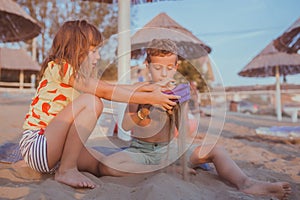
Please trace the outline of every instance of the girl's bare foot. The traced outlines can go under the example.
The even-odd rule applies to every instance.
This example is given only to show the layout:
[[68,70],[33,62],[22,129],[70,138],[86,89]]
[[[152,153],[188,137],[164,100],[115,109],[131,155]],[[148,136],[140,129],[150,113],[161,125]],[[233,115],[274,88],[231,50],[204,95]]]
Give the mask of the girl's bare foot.
[[246,180],[244,185],[241,189],[241,191],[247,194],[249,194],[261,196],[266,196],[275,197],[278,199],[283,200],[287,200],[291,192],[291,188],[289,183],[285,182],[276,182],[274,183],[259,181],[251,179],[247,179],[249,180]]
[[75,188],[89,188],[94,189],[96,186],[96,184],[87,177],[85,176],[76,169],[74,168],[63,171],[59,170],[55,173],[55,180],[61,183],[71,186]]

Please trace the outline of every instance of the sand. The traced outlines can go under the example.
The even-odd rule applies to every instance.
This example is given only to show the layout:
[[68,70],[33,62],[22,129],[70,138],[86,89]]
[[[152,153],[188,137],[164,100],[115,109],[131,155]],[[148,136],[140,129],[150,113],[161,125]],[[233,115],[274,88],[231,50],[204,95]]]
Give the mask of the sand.
[[[181,175],[173,172],[172,170],[163,170],[144,175],[138,175],[130,177],[102,177],[98,178],[92,175],[87,174],[92,180],[98,183],[99,187],[95,189],[76,189],[59,183],[54,180],[52,175],[42,175],[26,167],[19,166],[15,164],[10,164],[0,163],[0,199],[27,199],[31,200],[40,199],[119,199],[126,200],[137,199],[150,200],[163,199],[167,200],[182,199],[203,199],[207,200],[218,199],[226,200],[239,199],[247,200],[254,199],[271,199],[267,197],[256,197],[244,194],[240,192],[229,184],[219,178],[212,164],[213,169],[209,171],[197,169],[197,175],[188,175],[187,180],[183,180]],[[280,139],[272,137],[260,137],[255,134],[255,129],[259,127],[266,126],[265,127],[278,125],[287,126],[295,126],[299,124],[292,123],[290,119],[284,118],[282,122],[277,122],[276,117],[242,115],[234,113],[227,113],[222,133],[219,141],[225,148],[234,160],[247,175],[256,179],[273,182],[278,181],[286,181],[290,183],[293,191],[290,198],[294,200],[299,199],[300,193],[300,145],[298,141],[294,141],[287,139]],[[0,95],[0,145],[10,142],[17,142],[21,136],[23,119],[27,110],[32,93],[2,93]],[[206,126],[210,121],[210,117],[201,117],[201,124],[200,133],[206,131]],[[103,145],[106,140],[102,140]]]

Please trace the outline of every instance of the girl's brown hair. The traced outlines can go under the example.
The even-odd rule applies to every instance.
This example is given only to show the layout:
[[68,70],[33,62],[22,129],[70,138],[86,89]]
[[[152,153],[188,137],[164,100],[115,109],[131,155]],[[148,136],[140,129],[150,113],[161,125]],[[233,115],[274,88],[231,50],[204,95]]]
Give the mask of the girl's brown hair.
[[85,20],[76,20],[74,21],[68,21],[63,24],[56,34],[53,41],[52,46],[49,52],[49,56],[46,58],[42,64],[42,67],[40,73],[41,77],[44,73],[44,72],[48,65],[48,62],[53,61],[61,65],[64,61],[68,63],[73,67],[74,71],[74,75],[77,77],[80,66],[84,60],[88,55],[90,47],[93,46],[97,47],[101,45],[103,40],[102,36],[99,30],[93,25],[89,23]]

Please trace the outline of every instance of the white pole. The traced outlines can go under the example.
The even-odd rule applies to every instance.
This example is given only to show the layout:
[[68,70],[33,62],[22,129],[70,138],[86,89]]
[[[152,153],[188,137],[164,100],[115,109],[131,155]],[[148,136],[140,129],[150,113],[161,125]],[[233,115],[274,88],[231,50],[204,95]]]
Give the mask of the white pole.
[[[130,73],[130,54],[131,50],[130,33],[130,4],[131,0],[119,0],[118,3],[118,64],[118,83],[123,84],[130,84],[131,80]],[[130,132],[126,132],[121,128],[121,124],[123,117],[124,111],[127,105],[123,103],[119,103],[118,106],[118,123],[118,137],[124,140],[129,140],[131,139],[130,134]]]
[[19,79],[19,89],[23,89],[24,87],[24,71],[22,70],[20,70]]
[[276,93],[276,109],[277,117],[278,121],[282,121],[282,117],[281,104],[281,98],[280,83],[280,79],[279,66],[276,66]]
[[33,38],[32,43],[32,60],[34,61],[38,60],[36,58],[37,42],[36,38]]

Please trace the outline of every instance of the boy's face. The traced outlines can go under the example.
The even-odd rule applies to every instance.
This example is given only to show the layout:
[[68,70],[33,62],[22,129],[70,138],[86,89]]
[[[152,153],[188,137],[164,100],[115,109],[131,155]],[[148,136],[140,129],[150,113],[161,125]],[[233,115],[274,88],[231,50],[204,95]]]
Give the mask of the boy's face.
[[151,56],[151,63],[147,63],[147,66],[150,72],[152,79],[152,81],[156,82],[164,80],[168,78],[170,79],[174,78],[174,76],[176,73],[178,65],[177,62],[177,56],[173,54],[171,55],[166,55],[162,57],[160,56]]

